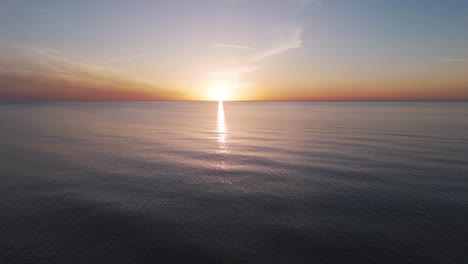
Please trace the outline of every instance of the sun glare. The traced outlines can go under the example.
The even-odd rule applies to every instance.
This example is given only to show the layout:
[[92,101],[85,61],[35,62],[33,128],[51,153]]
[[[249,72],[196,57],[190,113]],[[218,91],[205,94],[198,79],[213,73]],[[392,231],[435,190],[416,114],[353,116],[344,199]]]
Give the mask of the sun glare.
[[214,87],[213,88],[211,94],[212,99],[216,101],[224,101],[229,99],[229,94],[228,90],[226,86],[219,85]]

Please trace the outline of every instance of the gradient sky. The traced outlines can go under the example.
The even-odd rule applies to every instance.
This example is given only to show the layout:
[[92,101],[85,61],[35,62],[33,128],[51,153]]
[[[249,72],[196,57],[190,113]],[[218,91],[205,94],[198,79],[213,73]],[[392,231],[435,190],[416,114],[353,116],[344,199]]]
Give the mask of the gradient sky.
[[0,0],[0,100],[208,100],[213,86],[227,87],[231,100],[316,100],[461,99],[468,99],[468,1],[461,0],[160,0],[55,0]]

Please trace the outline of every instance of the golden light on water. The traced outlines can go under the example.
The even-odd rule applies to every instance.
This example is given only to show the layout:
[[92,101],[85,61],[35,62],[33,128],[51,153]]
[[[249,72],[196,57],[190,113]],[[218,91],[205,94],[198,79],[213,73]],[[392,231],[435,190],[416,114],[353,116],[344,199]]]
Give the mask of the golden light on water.
[[225,118],[223,103],[224,102],[220,101],[218,102],[217,123],[217,132],[218,152],[221,153],[227,153],[228,149],[227,144],[227,129],[226,125]]

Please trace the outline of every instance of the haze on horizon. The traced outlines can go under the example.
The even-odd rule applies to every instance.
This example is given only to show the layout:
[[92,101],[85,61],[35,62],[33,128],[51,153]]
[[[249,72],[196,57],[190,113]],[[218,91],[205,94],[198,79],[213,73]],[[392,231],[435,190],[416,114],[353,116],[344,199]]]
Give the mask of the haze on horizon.
[[227,91],[226,100],[333,100],[468,99],[468,35],[466,29],[468,22],[468,1],[456,0],[391,0],[287,0],[176,0],[142,1],[106,0],[60,1],[0,0],[0,100],[210,100],[214,89],[221,87]]

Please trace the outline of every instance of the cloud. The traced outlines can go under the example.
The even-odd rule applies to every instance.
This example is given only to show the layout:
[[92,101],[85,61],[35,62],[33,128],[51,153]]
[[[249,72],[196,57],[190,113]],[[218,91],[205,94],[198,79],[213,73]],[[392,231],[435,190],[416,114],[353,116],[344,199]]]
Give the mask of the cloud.
[[261,69],[256,65],[261,61],[292,49],[302,48],[302,29],[299,28],[294,30],[290,36],[268,48],[262,50],[251,47],[247,47],[228,44],[216,44],[212,46],[227,48],[233,48],[249,50],[256,50],[252,54],[245,59],[233,64],[225,70],[219,71],[212,71],[208,74],[214,75],[216,79],[230,83],[232,87],[242,87],[249,86],[249,83],[244,80],[244,75]]
[[39,64],[50,71],[54,71],[64,73],[70,72],[74,74],[77,72],[110,73],[117,73],[120,71],[118,69],[106,66],[89,63],[74,59],[64,55],[60,52],[54,49],[37,47],[21,44],[19,44],[14,47],[23,53],[27,53],[30,57],[30,61],[33,63]]
[[262,51],[254,56],[249,60],[254,61],[259,61],[270,57],[289,50],[292,49],[302,48],[302,29],[300,29],[300,28],[295,30],[291,37],[274,46]]
[[83,80],[80,81],[63,79],[58,76],[32,75],[16,74],[5,74],[0,72],[0,100],[69,100],[73,101],[80,100],[164,100],[177,98],[177,94],[169,94],[160,90],[155,90],[154,87],[144,87],[139,83],[128,81],[101,78],[100,81],[94,82]]
[[[302,48],[302,29],[298,27],[289,37],[282,41],[265,49],[261,50],[252,56],[248,61],[254,62],[262,60],[287,51],[293,49]],[[247,46],[242,46],[230,44],[212,44],[211,47],[222,48],[228,48],[248,50],[256,50],[256,48]]]
[[217,44],[212,44],[211,47],[218,48],[226,48],[235,49],[246,50],[250,50],[254,49],[253,47],[245,46],[236,45],[230,44],[219,43]]
[[17,55],[6,57],[0,57],[0,65],[8,65],[0,68],[0,100],[165,100],[184,99],[184,95],[179,92],[166,90],[152,81],[126,74],[126,72],[116,68],[84,62],[65,56],[56,50],[25,45],[15,45]]

